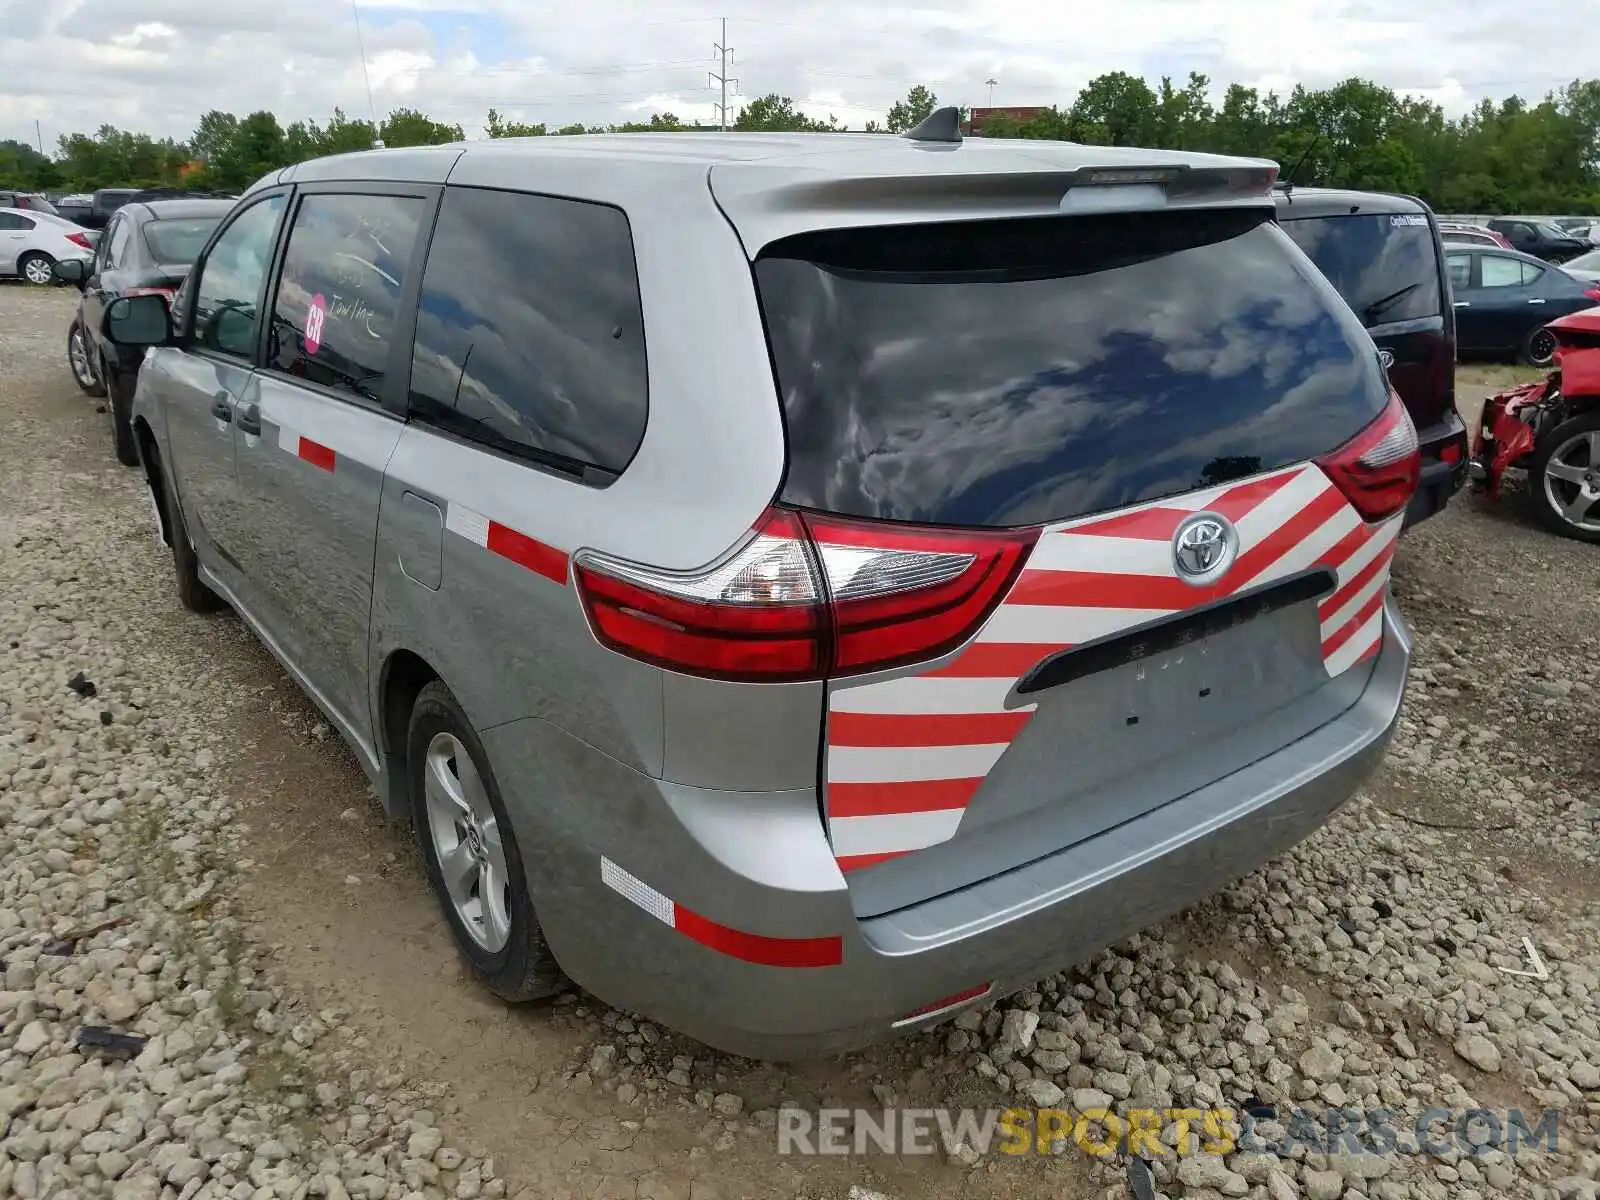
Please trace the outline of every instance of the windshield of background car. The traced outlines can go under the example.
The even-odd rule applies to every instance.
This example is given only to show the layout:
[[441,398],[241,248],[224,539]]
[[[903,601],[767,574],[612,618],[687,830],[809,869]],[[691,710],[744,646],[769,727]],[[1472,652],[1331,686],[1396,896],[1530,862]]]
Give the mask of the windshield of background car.
[[1548,222],[1534,222],[1534,228],[1542,237],[1560,239],[1569,239],[1574,235],[1567,230]]
[[198,217],[159,219],[147,223],[144,228],[144,239],[155,261],[166,264],[192,264],[221,219],[220,215],[215,217]]
[[763,250],[755,275],[787,428],[790,460],[781,498],[792,504],[846,515],[969,526],[1029,525],[1122,507],[1273,470],[1336,449],[1379,414],[1388,392],[1370,339],[1337,295],[1273,223],[1270,210],[1235,210],[1040,218],[824,231],[785,239]]
[[1359,214],[1283,219],[1282,226],[1337,289],[1364,324],[1370,326],[1439,316],[1442,311],[1435,242],[1424,214]]

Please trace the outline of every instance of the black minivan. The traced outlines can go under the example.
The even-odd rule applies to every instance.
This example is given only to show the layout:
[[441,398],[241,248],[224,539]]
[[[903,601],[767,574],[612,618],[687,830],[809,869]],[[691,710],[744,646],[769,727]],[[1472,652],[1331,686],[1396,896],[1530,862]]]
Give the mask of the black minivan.
[[1279,223],[1342,295],[1373,338],[1391,381],[1416,425],[1422,456],[1422,480],[1406,514],[1408,526],[1439,512],[1467,479],[1467,432],[1455,407],[1456,332],[1441,236],[1435,216],[1423,201],[1408,196],[1352,191],[1280,186],[1276,194]]

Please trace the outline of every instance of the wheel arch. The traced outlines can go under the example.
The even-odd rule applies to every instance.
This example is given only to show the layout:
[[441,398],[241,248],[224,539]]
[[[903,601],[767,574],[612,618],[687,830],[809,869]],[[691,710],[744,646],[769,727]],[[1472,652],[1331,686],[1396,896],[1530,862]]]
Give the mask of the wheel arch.
[[143,414],[134,414],[132,425],[141,469],[143,474],[159,519],[162,541],[170,548],[173,542],[172,519],[168,509],[168,500],[166,490],[162,483],[158,443],[153,429]]
[[382,762],[385,785],[381,798],[387,816],[393,820],[410,820],[410,810],[406,784],[409,768],[407,760],[407,734],[416,698],[428,683],[443,677],[425,657],[407,648],[396,648],[388,653],[379,672],[377,692],[377,735],[379,756]]

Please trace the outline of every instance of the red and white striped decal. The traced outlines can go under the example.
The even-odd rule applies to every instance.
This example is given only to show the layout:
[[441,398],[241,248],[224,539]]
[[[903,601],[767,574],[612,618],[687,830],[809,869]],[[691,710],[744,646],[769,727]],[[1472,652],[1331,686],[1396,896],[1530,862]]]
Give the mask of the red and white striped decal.
[[331,473],[336,471],[337,457],[335,450],[324,444],[307,437],[288,427],[279,425],[279,446],[286,452],[314,466]]
[[606,885],[655,918],[687,937],[725,955],[763,966],[798,968],[838,966],[843,958],[842,938],[837,935],[806,938],[778,938],[744,932],[713,921],[675,902],[607,858],[601,857],[601,878]]
[[445,524],[448,530],[483,548],[563,585],[568,582],[568,556],[565,552],[520,532],[457,502],[449,502],[446,507]]
[[[842,870],[859,869],[950,840],[988,773],[1032,717],[1033,704],[1007,709],[1005,701],[1019,677],[1050,654],[1322,565],[1337,570],[1338,590],[1320,605],[1324,663],[1331,676],[1346,671],[1380,647],[1389,566],[1403,518],[1368,526],[1318,466],[1308,464],[1238,483],[1046,528],[1009,594],[962,654],[941,668],[855,687],[835,687],[830,694],[826,775],[829,834]],[[1220,582],[1195,588],[1176,577],[1170,543],[1181,521],[1201,510],[1231,519],[1240,537],[1237,561]]]

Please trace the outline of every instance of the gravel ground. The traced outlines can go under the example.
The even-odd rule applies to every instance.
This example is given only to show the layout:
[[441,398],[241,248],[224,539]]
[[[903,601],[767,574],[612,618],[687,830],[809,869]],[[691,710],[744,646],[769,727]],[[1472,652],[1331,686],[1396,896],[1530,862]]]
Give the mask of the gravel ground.
[[[9,515],[0,554],[0,1196],[189,1200],[436,1200],[502,1196],[1117,1197],[1132,1195],[1126,1163],[961,1149],[931,1157],[779,1158],[774,1133],[783,1106],[1066,1106],[1082,1110],[1276,1107],[1257,1136],[1281,1135],[1290,1109],[1394,1110],[1402,1130],[1428,1109],[1559,1110],[1558,1149],[1419,1152],[1402,1132],[1398,1154],[1324,1153],[1301,1143],[1281,1158],[1237,1150],[1154,1162],[1154,1194],[1194,1198],[1595,1200],[1600,1193],[1600,751],[1596,725],[1600,551],[1543,534],[1513,492],[1496,512],[1470,496],[1405,538],[1395,584],[1418,637],[1412,696],[1389,761],[1362,796],[1305,845],[1193,910],[1029,991],[916,1038],[832,1062],[782,1068],[730,1059],[580,996],[509,1011],[474,990],[446,950],[405,833],[386,827],[347,753],[236,620],[178,611],[137,478],[111,460],[107,419],[71,385],[62,348],[72,295],[0,287],[0,504]],[[1531,970],[1526,938],[1549,978],[1507,973]]]

